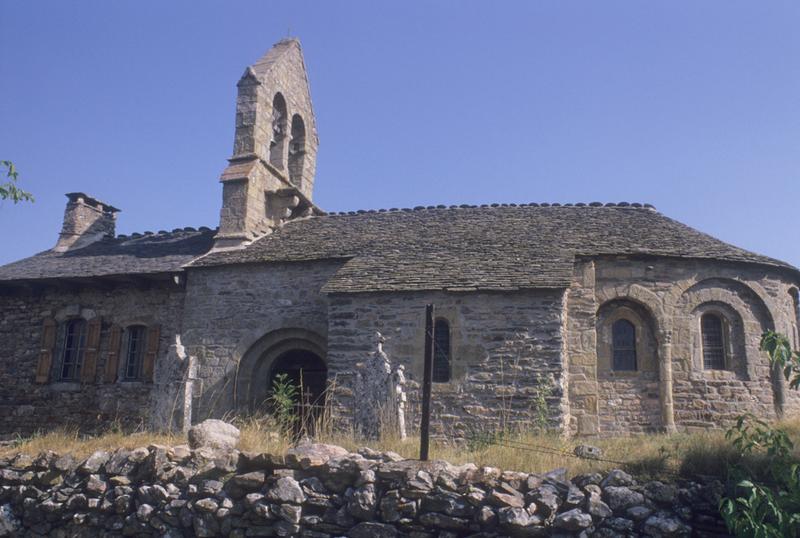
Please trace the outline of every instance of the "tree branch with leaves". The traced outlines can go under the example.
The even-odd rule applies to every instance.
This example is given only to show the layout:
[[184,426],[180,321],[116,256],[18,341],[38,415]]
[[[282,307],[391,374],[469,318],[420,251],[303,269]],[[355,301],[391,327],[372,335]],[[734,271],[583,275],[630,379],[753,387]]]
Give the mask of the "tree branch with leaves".
[[[772,538],[795,537],[800,536],[800,463],[794,452],[794,445],[785,430],[747,413],[738,417],[735,425],[727,431],[726,438],[732,441],[742,457],[742,461],[729,467],[730,479],[728,495],[721,500],[720,511],[730,531],[737,537]],[[791,389],[800,388],[800,352],[793,351],[788,336],[772,331],[767,331],[762,335],[760,349],[768,353],[771,364],[780,368]],[[745,457],[754,458],[758,468],[745,463]]]
[[772,331],[768,331],[762,336],[761,345],[761,349],[768,352],[772,364],[780,367],[783,372],[784,376],[789,383],[790,388],[795,389],[800,388],[800,352],[792,350],[790,341],[786,335]]
[[[12,200],[15,204],[21,201],[34,201],[33,195],[17,186],[18,174],[17,170],[12,161],[2,160],[0,163],[0,169],[5,168],[7,181],[4,183],[0,183],[0,200],[4,200],[8,199]],[[0,174],[3,172],[0,170]]]

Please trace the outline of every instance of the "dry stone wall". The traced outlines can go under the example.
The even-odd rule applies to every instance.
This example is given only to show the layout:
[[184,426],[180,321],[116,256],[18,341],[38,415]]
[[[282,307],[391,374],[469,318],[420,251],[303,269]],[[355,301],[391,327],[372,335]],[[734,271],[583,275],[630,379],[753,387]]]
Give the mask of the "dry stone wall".
[[639,482],[622,471],[575,476],[570,480],[559,470],[540,475],[467,465],[403,460],[395,453],[381,453],[365,448],[354,453],[329,445],[306,445],[291,449],[285,457],[270,454],[155,445],[131,450],[98,451],[82,461],[47,451],[34,458],[22,455],[0,461],[0,536],[113,537],[121,536],[200,537],[293,536],[327,538],[346,536],[353,538],[473,538],[555,536],[607,537],[626,536],[680,537],[697,536],[725,536],[725,529],[715,510],[720,484]]

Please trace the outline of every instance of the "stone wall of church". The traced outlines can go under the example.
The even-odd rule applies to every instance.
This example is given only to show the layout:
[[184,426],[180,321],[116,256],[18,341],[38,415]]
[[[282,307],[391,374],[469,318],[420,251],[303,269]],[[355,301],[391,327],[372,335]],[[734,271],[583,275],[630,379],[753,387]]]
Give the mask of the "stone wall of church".
[[[154,418],[168,416],[177,381],[168,377],[173,371],[165,363],[171,341],[178,332],[182,311],[183,289],[166,283],[164,287],[152,287],[145,289],[124,285],[112,289],[82,288],[51,288],[36,292],[5,292],[0,295],[0,311],[4,312],[0,324],[0,435],[29,435],[39,431],[50,431],[58,427],[77,427],[84,431],[106,430],[114,425],[125,427],[160,427],[164,424],[153,424]],[[54,318],[59,322],[58,333],[62,331],[65,320],[80,317],[88,320],[100,316],[101,330],[94,382],[57,382],[55,373],[61,361],[61,334],[54,348],[50,379],[44,383],[35,383],[37,365],[42,347],[42,335],[45,318]],[[112,323],[124,327],[133,324],[160,325],[160,339],[153,383],[140,381],[125,382],[121,381],[106,382],[105,373],[109,355]],[[118,367],[123,368],[123,356],[121,352]]]
[[306,339],[325,341],[329,381],[336,385],[334,401],[348,421],[353,417],[351,385],[354,369],[375,351],[377,330],[386,337],[385,349],[392,363],[405,365],[409,383],[409,411],[407,419],[412,431],[418,423],[419,392],[422,370],[425,303],[436,304],[437,316],[448,320],[451,330],[452,381],[434,384],[434,419],[436,432],[463,435],[476,428],[527,427],[539,423],[560,427],[564,402],[562,357],[563,291],[548,290],[506,293],[382,293],[326,296],[320,289],[341,265],[341,261],[325,261],[196,269],[189,271],[183,337],[187,353],[198,358],[197,380],[194,391],[194,420],[222,416],[234,409],[252,409],[250,394],[259,392],[268,382],[265,368],[257,362],[275,359],[264,342],[287,340],[288,348]]
[[434,304],[436,318],[445,319],[450,325],[451,381],[433,384],[432,411],[434,434],[461,437],[503,430],[529,429],[544,425],[560,428],[564,413],[565,382],[562,363],[564,294],[562,290],[534,290],[509,293],[476,292],[462,293],[432,292],[372,293],[331,296],[328,357],[330,370],[336,378],[339,412],[352,417],[352,408],[359,403],[348,390],[354,365],[364,361],[375,349],[375,332],[380,332],[385,337],[384,350],[392,363],[404,365],[408,381],[409,403],[406,414],[410,432],[418,427],[424,348],[425,304]]
[[[248,393],[259,388],[249,386],[241,381],[260,368],[257,363],[260,357],[249,357],[248,352],[259,347],[260,343],[275,336],[279,342],[284,334],[287,340],[296,341],[307,339],[324,342],[327,336],[328,324],[328,301],[321,288],[344,261],[319,261],[216,267],[190,270],[188,277],[183,339],[187,352],[198,359],[197,381],[194,390],[194,417],[196,421],[211,417],[220,417],[234,409],[249,408]],[[262,379],[251,379],[252,384],[268,384],[266,376]]]
[[[688,260],[606,258],[579,261],[567,300],[568,320],[568,358],[570,377],[570,432],[584,434],[610,434],[660,430],[666,427],[667,415],[672,415],[679,430],[725,426],[745,410],[769,418],[779,413],[792,414],[800,411],[800,396],[770,370],[767,357],[758,348],[761,334],[768,329],[776,329],[797,339],[797,315],[792,293],[797,284],[779,272],[766,268],[710,261]],[[616,315],[629,319],[637,327],[637,357],[640,362],[636,372],[615,372],[610,366],[610,325],[603,320]],[[707,311],[721,316],[725,329],[725,368],[711,370],[703,366],[700,318]],[[666,365],[671,370],[673,413],[668,412],[668,385],[662,381]]]
[[[439,435],[465,436],[500,429],[529,428],[546,424],[580,434],[636,433],[668,429],[670,416],[679,430],[724,426],[744,410],[766,417],[800,414],[800,395],[773,373],[758,345],[761,332],[772,327],[798,341],[796,283],[776,270],[708,261],[607,258],[578,261],[571,289],[499,292],[404,292],[325,295],[321,289],[344,261],[305,262],[191,269],[185,290],[170,283],[146,288],[125,284],[106,289],[95,287],[46,288],[37,292],[3,293],[0,300],[0,434],[25,433],[68,425],[100,430],[114,423],[162,427],[179,419],[185,370],[170,348],[178,335],[198,365],[193,391],[194,421],[250,407],[253,392],[262,394],[268,382],[263,365],[284,343],[307,345],[328,362],[329,378],[337,387],[333,401],[340,416],[351,417],[356,402],[351,391],[354,369],[375,351],[377,331],[385,337],[384,349],[392,363],[405,365],[409,396],[407,421],[412,432],[418,423],[424,335],[424,305],[431,302],[450,327],[451,381],[434,384],[434,432]],[[102,319],[95,382],[89,383],[34,382],[45,319],[65,320],[77,316]],[[107,381],[104,375],[110,351],[112,325],[123,327],[133,324],[161,326],[154,383]],[[699,318],[712,311],[726,320],[726,368],[711,370],[703,366]],[[637,326],[636,370],[620,372],[613,367],[611,325],[623,317]],[[56,369],[60,357],[57,349],[52,362]]]

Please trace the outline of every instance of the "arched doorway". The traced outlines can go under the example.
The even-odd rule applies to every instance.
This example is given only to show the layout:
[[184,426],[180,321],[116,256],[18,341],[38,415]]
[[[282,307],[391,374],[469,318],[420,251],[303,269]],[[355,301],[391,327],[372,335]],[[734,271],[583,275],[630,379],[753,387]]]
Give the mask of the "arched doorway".
[[[315,353],[306,349],[291,349],[281,353],[272,360],[266,382],[266,397],[263,409],[273,414],[286,427],[292,427],[295,435],[314,434],[324,413],[326,396],[327,367],[322,359]],[[283,389],[283,398],[274,397]]]
[[303,349],[294,349],[285,352],[278,356],[273,362],[268,375],[268,386],[271,390],[277,377],[283,375],[300,391],[300,400],[304,405],[321,406],[324,402],[327,374],[327,368],[324,362],[318,355],[311,351]]
[[243,412],[258,414],[271,411],[272,388],[277,375],[285,374],[287,380],[297,387],[303,395],[303,401],[297,398],[298,407],[297,412],[313,419],[319,416],[324,407],[327,382],[326,341],[323,336],[305,329],[287,328],[267,333],[250,345],[240,361],[235,381],[234,394],[237,407]]

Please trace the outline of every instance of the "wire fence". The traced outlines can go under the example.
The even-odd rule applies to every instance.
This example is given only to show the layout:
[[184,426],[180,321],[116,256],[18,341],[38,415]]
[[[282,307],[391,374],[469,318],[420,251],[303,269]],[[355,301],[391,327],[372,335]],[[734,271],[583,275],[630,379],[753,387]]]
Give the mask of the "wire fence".
[[[606,458],[596,455],[582,455],[558,448],[530,443],[511,439],[482,439],[481,442],[490,445],[518,450],[583,460],[610,464],[629,469],[643,466],[643,462],[634,460],[625,461]],[[666,461],[667,457],[664,457],[664,465],[658,469],[659,473],[677,477],[681,474],[666,467]]]

